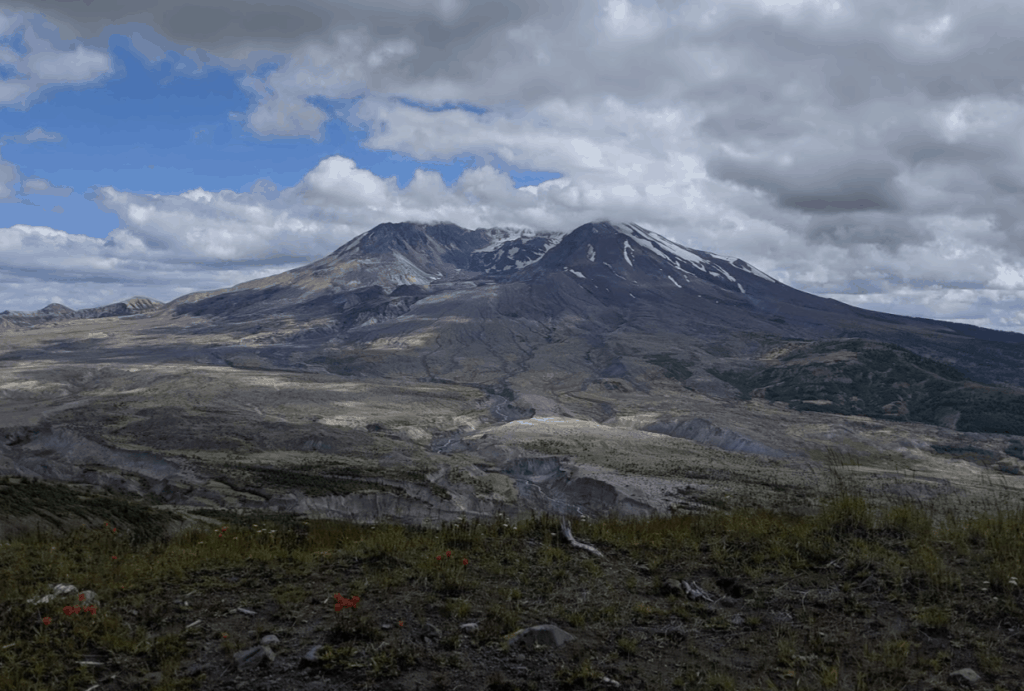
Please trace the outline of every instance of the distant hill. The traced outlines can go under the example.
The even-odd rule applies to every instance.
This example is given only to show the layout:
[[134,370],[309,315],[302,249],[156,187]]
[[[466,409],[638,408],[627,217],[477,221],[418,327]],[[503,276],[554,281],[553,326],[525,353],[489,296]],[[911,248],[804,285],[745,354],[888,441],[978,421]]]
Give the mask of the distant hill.
[[30,312],[18,312],[6,311],[0,312],[0,329],[16,327],[28,327],[44,323],[72,319],[86,319],[129,315],[150,312],[162,306],[164,303],[145,297],[136,296],[124,301],[100,307],[77,310],[73,310],[59,303],[53,303],[39,310]]

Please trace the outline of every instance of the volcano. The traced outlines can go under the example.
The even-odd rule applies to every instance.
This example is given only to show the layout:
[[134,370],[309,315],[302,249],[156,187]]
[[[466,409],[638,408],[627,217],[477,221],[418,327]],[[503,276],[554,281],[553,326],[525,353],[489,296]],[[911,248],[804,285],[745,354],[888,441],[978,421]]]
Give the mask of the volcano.
[[[194,356],[205,362],[328,372],[344,375],[466,384],[493,391],[523,391],[554,398],[569,393],[584,395],[575,405],[585,418],[612,418],[612,407],[585,400],[590,389],[646,393],[674,387],[739,401],[758,397],[794,408],[936,424],[972,432],[1024,433],[1024,335],[947,322],[874,312],[793,289],[740,259],[682,246],[634,223],[596,221],[563,233],[514,228],[465,229],[450,223],[384,223],[359,236],[322,259],[290,271],[219,290],[191,293],[164,304],[135,298],[129,317],[163,318],[183,338],[226,337]],[[89,315],[49,307],[36,314],[49,321]],[[119,312],[107,309],[94,311],[98,317]]]
[[0,474],[34,475],[158,495],[175,506],[213,504],[365,520],[401,515],[406,520],[537,509],[571,515],[705,508],[743,493],[747,501],[785,504],[823,489],[809,467],[832,462],[835,449],[853,458],[843,463],[888,493],[891,468],[916,468],[909,490],[922,497],[977,491],[976,469],[999,474],[1002,483],[1024,475],[1024,335],[870,311],[796,290],[742,260],[680,245],[635,223],[596,221],[565,232],[415,223],[382,223],[311,264],[228,288],[187,294],[164,304],[140,298],[91,311],[52,305],[36,313],[0,314]]
[[[686,247],[635,224],[599,221],[559,234],[507,228],[467,230],[451,224],[383,224],[352,240],[324,259],[294,270],[222,290],[183,296],[157,309],[176,318],[203,317],[202,325],[183,330],[256,334],[241,351],[226,346],[217,352],[226,361],[257,345],[268,361],[304,362],[336,373],[466,383],[502,390],[537,386],[540,379],[567,391],[599,386],[648,392],[665,378],[700,391],[738,398],[760,396],[800,407],[932,422],[956,415],[970,431],[1024,430],[1015,423],[982,423],[979,418],[1005,414],[968,412],[947,390],[987,385],[1001,408],[1024,382],[1024,335],[866,310],[790,288],[742,260]],[[841,354],[802,370],[796,363],[813,361],[811,343],[818,350]],[[878,391],[892,377],[907,377],[908,390]],[[864,395],[850,393],[863,379]]]

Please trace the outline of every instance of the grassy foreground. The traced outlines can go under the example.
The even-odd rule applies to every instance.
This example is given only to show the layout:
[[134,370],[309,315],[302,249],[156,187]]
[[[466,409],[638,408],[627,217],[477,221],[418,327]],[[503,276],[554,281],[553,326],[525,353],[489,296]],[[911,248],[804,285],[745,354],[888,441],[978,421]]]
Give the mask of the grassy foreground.
[[[913,502],[877,508],[848,487],[840,486],[814,516],[745,508],[703,515],[681,515],[643,520],[572,520],[573,536],[603,552],[599,557],[562,541],[556,517],[545,516],[510,524],[501,518],[450,524],[436,530],[384,524],[370,526],[269,515],[243,517],[210,511],[220,525],[159,539],[147,533],[144,510],[112,502],[108,519],[63,534],[38,532],[0,545],[0,691],[234,688],[233,655],[272,633],[281,638],[278,661],[245,677],[245,688],[405,689],[399,682],[413,674],[435,689],[607,689],[615,679],[622,689],[939,689],[954,685],[948,674],[969,666],[982,677],[975,688],[1017,691],[1024,669],[1024,511],[1018,503],[970,515],[941,514]],[[554,623],[578,638],[560,649],[510,650],[504,637],[524,626]],[[56,485],[0,480],[0,521],[37,493],[59,491]],[[47,604],[27,604],[59,584],[74,584],[79,592]],[[667,587],[671,579],[698,585],[716,601],[692,599]],[[323,644],[318,665],[299,671],[294,666],[311,645]],[[480,626],[469,634],[458,627],[471,621]]]

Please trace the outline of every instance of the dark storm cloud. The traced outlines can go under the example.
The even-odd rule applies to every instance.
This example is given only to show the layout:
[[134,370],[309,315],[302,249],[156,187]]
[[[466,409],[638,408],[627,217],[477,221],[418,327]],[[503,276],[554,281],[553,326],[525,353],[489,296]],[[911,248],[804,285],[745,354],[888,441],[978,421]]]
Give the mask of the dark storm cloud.
[[380,0],[372,2],[341,2],[333,0],[214,0],[203,2],[182,2],[174,0],[93,0],[86,2],[56,2],[52,0],[7,0],[3,5],[12,9],[35,11],[66,20],[86,37],[101,35],[108,26],[122,22],[143,21],[162,35],[176,42],[199,47],[213,52],[234,48],[241,42],[257,39],[263,48],[288,49],[343,29],[363,28],[374,38],[393,38],[412,34],[426,46],[441,48],[462,42],[479,40],[483,32],[538,12],[550,4],[538,1],[491,0],[480,2],[415,2],[408,0]]
[[897,252],[901,245],[918,245],[933,239],[933,234],[921,227],[917,227],[905,218],[895,214],[880,212],[872,213],[843,213],[812,218],[807,228],[806,237],[812,243],[831,246],[876,245],[891,253]]
[[874,157],[860,157],[850,156],[844,160],[837,160],[834,152],[807,151],[783,161],[761,157],[750,160],[724,154],[709,160],[706,166],[709,175],[770,194],[784,207],[809,213],[830,213],[880,210],[897,211],[901,206],[900,195],[895,179],[899,169],[893,163]]

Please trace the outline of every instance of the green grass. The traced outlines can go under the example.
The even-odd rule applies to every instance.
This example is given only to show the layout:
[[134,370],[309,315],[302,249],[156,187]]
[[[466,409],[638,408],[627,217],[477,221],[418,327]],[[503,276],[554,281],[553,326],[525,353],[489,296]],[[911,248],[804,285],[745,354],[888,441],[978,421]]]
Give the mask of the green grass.
[[[278,634],[290,666],[312,645],[322,644],[320,674],[368,689],[416,670],[436,674],[436,688],[607,688],[605,676],[633,689],[641,679],[649,689],[905,689],[967,666],[983,675],[985,688],[1012,689],[1024,673],[1024,596],[1016,583],[1024,581],[1024,508],[1003,503],[981,511],[940,514],[920,502],[877,506],[838,480],[833,495],[812,515],[757,508],[636,520],[572,520],[573,536],[602,550],[602,559],[560,541],[557,517],[463,521],[434,529],[385,524],[372,526],[274,515],[246,516],[212,512],[221,525],[158,538],[141,507],[134,512],[109,499],[110,520],[89,522],[101,504],[90,504],[80,525],[64,533],[39,531],[0,545],[0,691],[107,688],[116,674],[123,688],[213,689],[234,652],[256,645],[264,632]],[[494,664],[495,656],[515,659],[504,638],[521,627],[554,622],[586,642],[516,664],[543,672],[546,683],[511,679]],[[56,484],[0,481],[0,508],[14,516],[45,494],[73,502]],[[36,606],[25,601],[48,593],[59,582],[96,593],[96,613],[64,614],[74,598]],[[717,600],[726,593],[725,577],[749,588],[728,607],[669,593],[670,579],[696,582]],[[334,594],[361,599],[356,607],[334,611]],[[191,677],[182,672],[192,662],[214,663],[207,671]],[[666,625],[684,627],[682,638],[656,633]],[[441,631],[440,639],[424,644],[428,624]],[[464,635],[458,626],[478,622],[478,631]],[[283,679],[294,679],[298,689],[302,672],[285,671]]]

